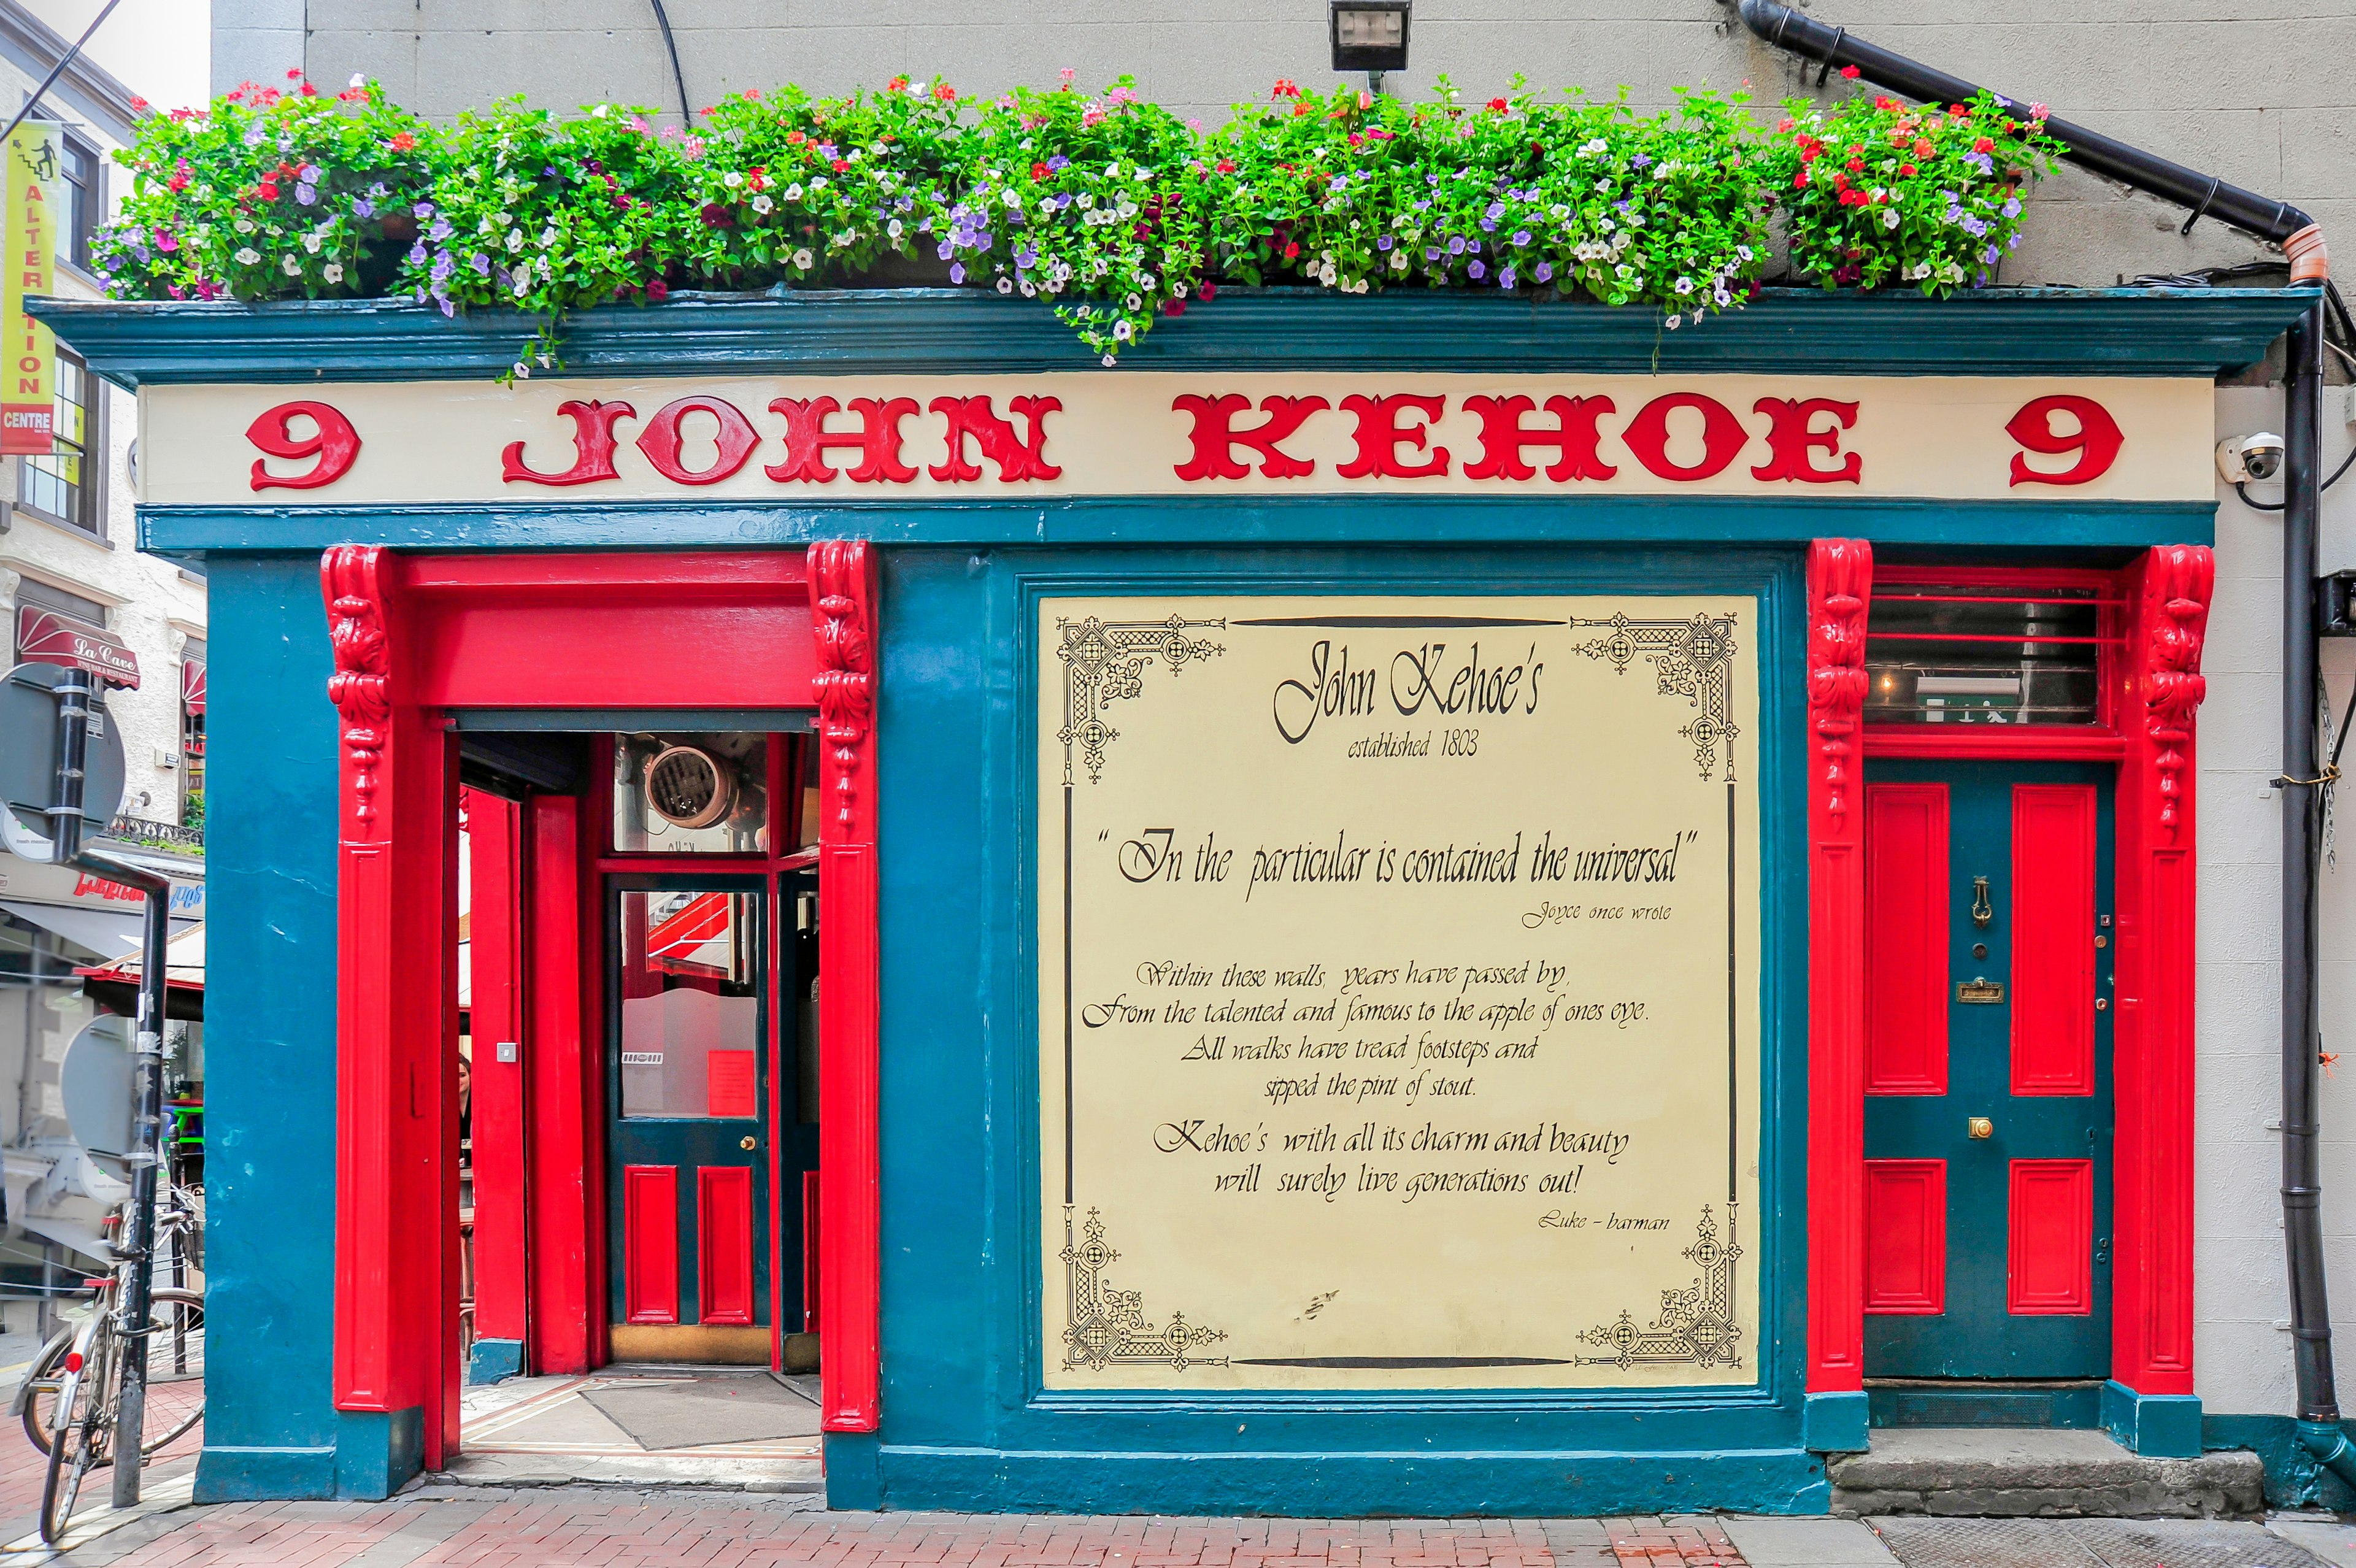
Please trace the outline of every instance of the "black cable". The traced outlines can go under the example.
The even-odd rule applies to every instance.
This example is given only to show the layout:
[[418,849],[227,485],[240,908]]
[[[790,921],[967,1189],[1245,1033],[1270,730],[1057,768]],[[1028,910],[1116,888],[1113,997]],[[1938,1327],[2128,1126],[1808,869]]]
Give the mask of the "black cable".
[[[2266,503],[2255,500],[2249,496],[2244,486],[2247,481],[2233,482],[2233,488],[2246,507],[2263,512],[2280,512],[2285,508],[2282,502]],[[2351,450],[2351,453],[2329,476],[2323,481],[2319,490],[2327,490],[2343,475],[2356,461],[2356,450]]]
[[32,112],[42,98],[115,8],[121,0],[108,0],[78,40],[66,51],[26,102],[0,132],[0,144],[5,144],[7,138]]
[[684,127],[691,133],[694,127],[693,112],[685,86],[679,56],[672,32],[662,0],[649,0],[670,61],[680,104]]

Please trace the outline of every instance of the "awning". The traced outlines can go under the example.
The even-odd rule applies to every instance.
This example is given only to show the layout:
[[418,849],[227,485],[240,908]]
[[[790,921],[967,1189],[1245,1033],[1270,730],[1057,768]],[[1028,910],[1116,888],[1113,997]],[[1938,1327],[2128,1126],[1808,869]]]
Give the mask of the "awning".
[[48,930],[101,958],[139,947],[144,938],[144,918],[136,910],[119,912],[107,910],[0,900],[0,910]]
[[102,629],[57,611],[27,604],[18,607],[17,649],[21,660],[86,669],[105,683],[136,689],[140,683],[136,656],[115,636]]
[[205,660],[185,660],[182,666],[182,693],[184,709],[187,713],[202,715],[206,709],[207,667]]
[[[166,1019],[202,1021],[206,932],[199,922],[172,936],[166,946]],[[105,965],[76,969],[88,997],[128,1016],[135,1015],[143,966],[141,955],[135,947],[132,953]]]

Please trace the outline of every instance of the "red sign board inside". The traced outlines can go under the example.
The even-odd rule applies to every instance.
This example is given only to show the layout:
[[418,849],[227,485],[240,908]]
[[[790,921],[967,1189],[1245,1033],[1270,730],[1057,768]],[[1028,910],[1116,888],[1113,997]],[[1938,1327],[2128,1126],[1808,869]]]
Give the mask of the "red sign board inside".
[[108,632],[52,610],[27,605],[18,608],[17,651],[20,660],[83,668],[107,684],[136,689],[140,682],[136,656]]

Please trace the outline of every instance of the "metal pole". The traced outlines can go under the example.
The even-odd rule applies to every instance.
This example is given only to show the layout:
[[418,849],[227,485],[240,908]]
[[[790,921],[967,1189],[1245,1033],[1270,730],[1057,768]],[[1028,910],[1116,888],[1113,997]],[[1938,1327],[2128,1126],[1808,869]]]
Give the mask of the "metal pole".
[[2323,304],[2319,299],[2290,326],[2287,337],[2283,582],[2284,635],[2282,865],[2282,984],[2280,1038],[2283,1112],[2282,1189],[2299,1422],[2335,1424],[2339,1422],[2321,1232],[2318,1110],[2319,1067],[2316,982],[2319,922],[2316,873],[2321,797],[2317,738],[2318,675],[2313,600],[2319,501],[2319,407],[2322,379]]
[[153,1245],[163,1109],[163,1032],[166,996],[169,896],[167,881],[146,889],[142,972],[135,1037],[137,1077],[130,1166],[133,1189],[123,1236],[123,1248],[133,1264],[123,1306],[125,1354],[114,1448],[113,1506],[123,1509],[138,1502],[148,1345],[145,1333],[152,1317]]
[[70,667],[55,689],[59,731],[57,776],[52,805],[47,813],[54,863],[70,864],[80,852],[86,762],[91,693],[88,671]]

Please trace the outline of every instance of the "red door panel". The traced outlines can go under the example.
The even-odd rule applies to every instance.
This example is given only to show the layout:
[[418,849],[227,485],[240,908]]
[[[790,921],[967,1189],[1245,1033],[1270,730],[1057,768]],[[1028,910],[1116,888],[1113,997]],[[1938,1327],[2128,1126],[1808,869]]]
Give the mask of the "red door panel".
[[1869,1313],[1933,1315],[1945,1311],[1946,1168],[1944,1159],[1890,1159],[1865,1161],[1866,1271],[1865,1311]]
[[2013,788],[2013,916],[2010,1088],[2016,1095],[2080,1095],[2094,1093],[2097,800],[2093,785],[2022,784]]
[[1866,1093],[1871,1094],[1944,1095],[1948,1083],[1947,982],[1949,853],[1948,790],[1944,784],[1870,784],[1866,790]]
[[2083,1159],[2013,1159],[2009,1164],[2008,1311],[2014,1316],[2082,1316],[2092,1312],[2093,1163]]
[[753,1198],[753,1169],[743,1166],[706,1167],[698,1168],[698,1238],[699,1320],[705,1325],[750,1326],[755,1321]]
[[676,1166],[631,1165],[624,1169],[625,1319],[633,1324],[676,1324],[679,1320],[678,1178]]

